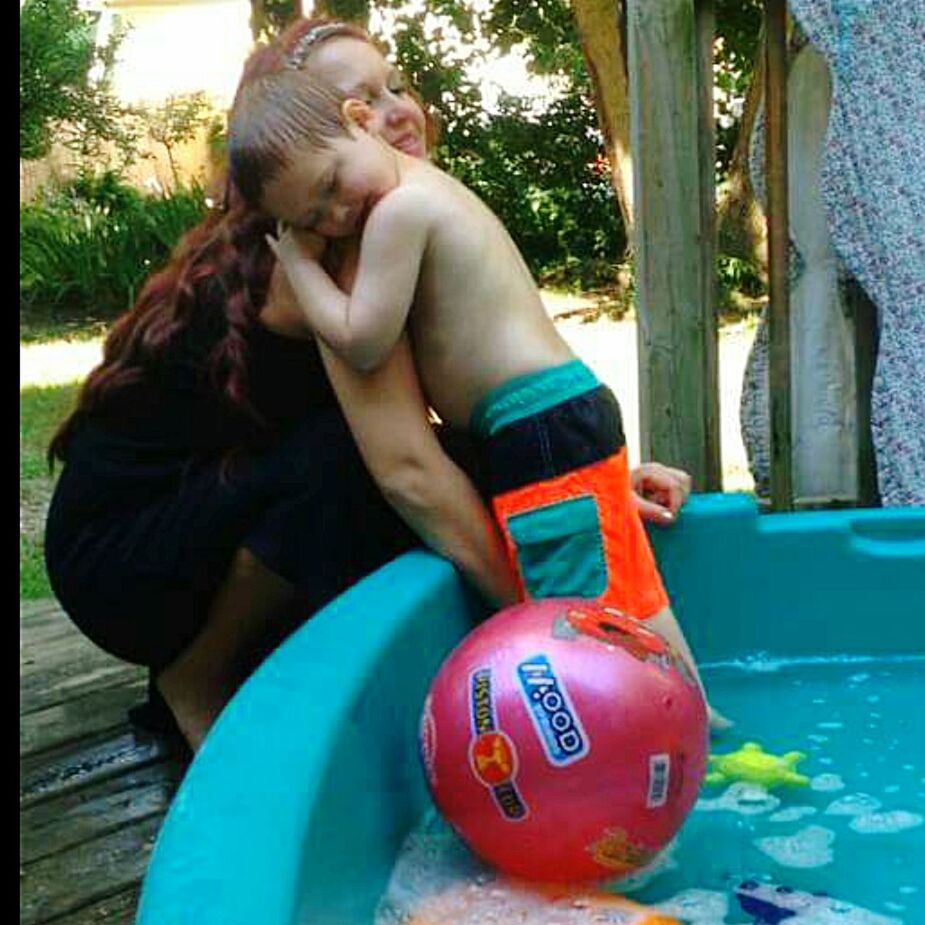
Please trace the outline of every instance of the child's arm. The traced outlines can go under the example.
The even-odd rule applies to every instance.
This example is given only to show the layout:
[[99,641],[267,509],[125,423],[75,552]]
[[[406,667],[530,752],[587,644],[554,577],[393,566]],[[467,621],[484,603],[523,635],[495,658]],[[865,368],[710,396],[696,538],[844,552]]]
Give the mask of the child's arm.
[[400,188],[383,198],[371,212],[364,228],[355,284],[349,296],[340,290],[318,261],[319,257],[309,238],[297,231],[287,230],[277,242],[268,237],[268,242],[282,265],[308,321],[321,340],[354,369],[365,372],[375,369],[391,351],[403,330],[414,295],[427,236],[426,214],[417,191]]

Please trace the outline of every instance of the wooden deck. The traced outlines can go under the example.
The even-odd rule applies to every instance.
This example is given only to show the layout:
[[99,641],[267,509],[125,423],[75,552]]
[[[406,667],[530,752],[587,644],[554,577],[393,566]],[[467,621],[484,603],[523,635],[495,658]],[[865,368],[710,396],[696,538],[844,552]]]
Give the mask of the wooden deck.
[[21,610],[20,738],[20,925],[87,925],[91,923],[132,924],[140,886],[159,826],[185,768],[186,756],[169,740],[137,730],[129,724],[126,711],[146,698],[146,671],[106,655],[78,632],[53,600],[23,604]]

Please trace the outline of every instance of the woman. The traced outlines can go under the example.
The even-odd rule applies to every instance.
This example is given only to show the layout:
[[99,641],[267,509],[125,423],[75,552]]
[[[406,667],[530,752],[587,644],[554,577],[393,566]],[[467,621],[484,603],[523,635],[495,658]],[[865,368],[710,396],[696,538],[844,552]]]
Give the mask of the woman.
[[[223,213],[210,216],[185,236],[166,268],[150,278],[133,309],[113,325],[101,362],[83,386],[77,409],[54,437],[49,455],[66,463],[52,502],[46,532],[46,559],[53,589],[70,617],[95,643],[118,656],[147,666],[190,747],[197,748],[223,705],[262,656],[301,621],[349,585],[420,539],[451,560],[496,608],[516,599],[514,582],[492,521],[467,475],[444,451],[428,416],[406,340],[373,376],[358,376],[328,354],[321,358],[311,333],[291,326],[290,295],[264,241],[272,223],[245,207],[231,190]],[[386,141],[417,157],[426,154],[427,123],[420,107],[362,31],[343,24],[298,21],[274,46],[252,55],[246,73],[282,53],[368,99]],[[669,511],[679,508],[689,486],[683,474],[651,469],[646,475]],[[349,284],[352,255],[342,254],[340,282]]]

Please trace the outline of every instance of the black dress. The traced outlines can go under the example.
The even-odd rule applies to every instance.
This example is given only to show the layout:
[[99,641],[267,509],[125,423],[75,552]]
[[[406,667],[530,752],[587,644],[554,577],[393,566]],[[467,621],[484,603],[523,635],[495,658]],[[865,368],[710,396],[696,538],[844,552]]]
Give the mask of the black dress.
[[[314,342],[285,338],[257,325],[248,335],[248,390],[253,406],[264,419],[262,426],[230,407],[204,376],[205,358],[216,337],[205,330],[187,332],[185,347],[169,365],[151,370],[78,426],[66,449],[66,461],[54,493],[46,525],[45,557],[52,588],[68,615],[87,636],[111,654],[158,670],[174,659],[196,635],[237,548],[250,549],[268,568],[298,586],[302,620],[358,579],[416,543],[415,538],[381,497],[365,468],[326,377]],[[223,453],[235,446],[244,446],[226,474],[222,467]]]

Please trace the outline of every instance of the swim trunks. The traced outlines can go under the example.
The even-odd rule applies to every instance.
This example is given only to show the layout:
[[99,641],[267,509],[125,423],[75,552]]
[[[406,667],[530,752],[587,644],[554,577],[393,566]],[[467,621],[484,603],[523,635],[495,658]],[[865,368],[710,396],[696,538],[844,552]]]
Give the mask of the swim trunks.
[[649,618],[669,604],[642,521],[633,501],[627,453],[619,406],[614,395],[581,360],[516,378],[492,390],[476,405],[471,418],[471,429],[483,442],[490,502],[524,599],[574,596],[592,599],[640,619]]

